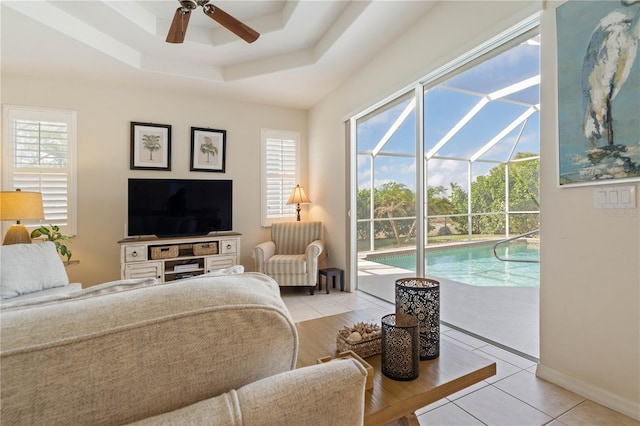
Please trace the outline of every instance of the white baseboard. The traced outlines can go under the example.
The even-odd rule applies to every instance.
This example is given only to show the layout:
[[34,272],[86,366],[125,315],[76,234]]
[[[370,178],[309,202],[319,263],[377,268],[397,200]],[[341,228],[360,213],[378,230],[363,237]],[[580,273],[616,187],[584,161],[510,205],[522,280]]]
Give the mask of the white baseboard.
[[621,413],[636,420],[640,421],[640,403],[628,400],[610,392],[579,380],[538,363],[536,370],[536,376],[548,381],[573,392],[604,406]]

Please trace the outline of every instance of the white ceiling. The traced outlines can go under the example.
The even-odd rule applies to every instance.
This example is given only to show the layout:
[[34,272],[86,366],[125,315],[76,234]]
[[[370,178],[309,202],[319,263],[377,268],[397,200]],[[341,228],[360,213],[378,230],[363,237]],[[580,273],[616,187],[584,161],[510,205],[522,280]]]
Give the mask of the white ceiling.
[[436,2],[430,1],[376,0],[372,1],[295,0],[217,1],[210,2],[262,34],[253,44],[246,43],[205,15],[200,7],[192,12],[184,44],[166,44],[165,39],[175,11],[179,4],[177,0],[146,1],[142,0],[106,1],[6,1],[1,2],[1,62],[3,72],[31,75],[48,74],[97,81],[125,79],[132,83],[160,85],[248,101],[308,109],[336,88],[356,70],[364,65],[381,49],[426,13]]

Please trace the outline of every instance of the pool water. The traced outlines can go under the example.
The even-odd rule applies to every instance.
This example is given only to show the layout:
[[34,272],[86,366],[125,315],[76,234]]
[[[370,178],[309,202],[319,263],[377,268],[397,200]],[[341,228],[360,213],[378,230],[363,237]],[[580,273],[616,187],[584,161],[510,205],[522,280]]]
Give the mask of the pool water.
[[[497,260],[493,253],[493,245],[481,245],[465,247],[433,250],[425,252],[426,262],[426,276],[431,277],[439,277],[477,286],[528,287],[539,287],[540,277],[539,263],[506,262]],[[497,252],[502,258],[524,260],[539,260],[539,244],[513,243]],[[396,267],[415,271],[416,255],[413,253],[369,258],[370,261]]]

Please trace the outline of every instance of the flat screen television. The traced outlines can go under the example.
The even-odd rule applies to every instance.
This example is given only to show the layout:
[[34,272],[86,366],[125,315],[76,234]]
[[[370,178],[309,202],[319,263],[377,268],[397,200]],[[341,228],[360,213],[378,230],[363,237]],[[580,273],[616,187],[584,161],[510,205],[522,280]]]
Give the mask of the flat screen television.
[[156,179],[138,179],[130,178],[128,182],[128,236],[154,235],[158,237],[168,237],[205,235],[211,232],[232,231],[232,180]]

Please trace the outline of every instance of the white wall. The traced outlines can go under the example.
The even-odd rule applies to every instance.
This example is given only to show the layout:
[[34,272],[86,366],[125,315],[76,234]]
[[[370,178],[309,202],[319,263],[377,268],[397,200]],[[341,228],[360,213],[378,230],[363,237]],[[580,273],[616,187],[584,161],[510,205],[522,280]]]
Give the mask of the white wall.
[[[303,170],[307,168],[306,157],[307,111],[296,110],[231,101],[201,94],[173,92],[163,88],[140,88],[94,82],[52,80],[46,76],[28,77],[2,74],[2,103],[78,110],[78,235],[69,246],[81,264],[68,269],[70,279],[88,286],[119,278],[119,248],[117,241],[124,237],[127,205],[127,181],[128,177],[232,179],[234,183],[234,230],[243,234],[242,241],[241,262],[249,271],[254,269],[251,254],[252,247],[268,238],[269,231],[260,227],[260,128],[285,129],[299,131],[303,142]],[[131,121],[172,124],[171,172],[129,170]],[[222,129],[227,130],[226,173],[189,172],[190,126]]]
[[615,211],[593,208],[594,187],[560,188],[557,184],[557,150],[556,65],[555,4],[548,4],[541,23],[542,42],[541,127],[541,216],[542,232],[540,309],[541,351],[538,375],[555,382],[640,420],[640,209]]
[[[543,12],[541,32],[543,46],[541,136],[542,173],[541,216],[542,235],[541,270],[541,362],[538,374],[588,397],[636,418],[640,417],[640,219],[637,208],[623,217],[610,217],[593,208],[593,188],[558,189],[556,185],[555,77],[553,15],[552,10]],[[345,235],[348,231],[346,184],[348,176],[333,165],[348,164],[345,152],[344,119],[395,92],[528,16],[540,7],[540,3],[520,1],[502,2],[444,2],[373,59],[369,65],[354,73],[351,79],[312,109],[309,121],[309,151],[314,160],[310,165],[310,184],[317,196],[311,214],[327,225],[330,265],[344,268],[348,263],[348,248],[345,243]]]

